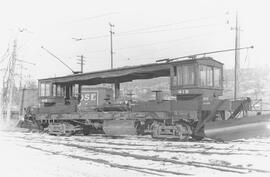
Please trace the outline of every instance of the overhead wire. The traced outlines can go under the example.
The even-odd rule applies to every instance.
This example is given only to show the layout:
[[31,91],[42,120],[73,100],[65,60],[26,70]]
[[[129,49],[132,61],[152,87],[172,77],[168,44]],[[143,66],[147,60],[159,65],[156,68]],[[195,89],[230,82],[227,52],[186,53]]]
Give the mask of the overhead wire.
[[76,41],[86,40],[91,39],[98,39],[107,37],[110,35],[101,35],[99,36],[90,37],[82,38],[77,38],[73,37],[72,39],[74,39]]
[[[180,30],[195,29],[199,28],[213,26],[217,26],[214,24],[207,24],[209,25],[205,25],[189,26],[180,28],[166,29],[159,30],[145,31],[140,32],[126,33],[121,33],[123,32],[117,33],[115,35],[116,37],[120,37],[124,36],[135,35],[145,34],[161,32],[174,31]],[[82,38],[74,38],[73,36],[72,40],[73,38],[76,42],[77,41],[92,39],[97,39],[109,37],[111,35],[101,35],[99,36],[88,37]]]
[[[176,39],[163,41],[159,41],[145,44],[132,46],[125,47],[115,48],[114,50],[116,51],[130,49],[143,47],[148,46],[158,45],[166,43],[171,43],[180,41],[189,39],[193,38],[207,35],[212,34],[212,32],[208,32],[206,33],[199,34],[195,35],[192,35]],[[103,49],[99,50],[90,51],[90,53],[96,53],[108,51],[109,50]]]
[[[192,38],[208,34],[210,33],[203,33],[205,34],[201,34],[188,36],[185,37],[172,40],[163,41],[159,41],[151,43],[144,44],[140,45],[131,46],[127,47],[123,47],[114,49],[116,51],[130,49],[143,47],[148,46],[158,45],[161,44],[175,42],[180,41]],[[90,53],[96,53],[108,51],[109,50],[103,49],[99,50],[90,51]]]
[[51,25],[72,25],[73,23],[77,23],[85,21],[93,20],[104,17],[114,14],[119,13],[117,12],[107,12],[109,13],[105,13],[101,14],[88,17],[84,17],[80,18],[80,17],[76,19],[67,20],[65,21],[61,21],[56,23],[52,22]]
[[116,49],[114,50],[123,50],[132,48],[136,48],[148,46],[151,46],[159,44],[170,43],[176,42],[189,39],[200,36],[205,35],[210,33],[203,33],[205,34],[192,35],[176,39],[172,40],[162,41],[155,42],[141,45],[126,47],[124,47]]
[[[206,26],[212,26],[210,25],[203,25],[187,27],[179,28],[174,29],[164,30],[146,31],[145,30],[161,28],[162,27],[172,26],[195,21],[200,21],[204,19],[210,19],[214,17],[202,17],[204,18],[199,18],[188,20],[180,21],[180,22],[164,24],[152,26],[151,27],[139,28],[126,31],[116,33],[115,36],[119,36],[132,35],[148,33],[160,32],[167,31],[183,29],[188,29],[201,27]],[[103,35],[99,36],[96,36],[80,38],[73,38],[74,40],[79,41],[83,40],[96,39],[108,37],[110,35]]]
[[[123,60],[134,60],[133,57],[127,57],[118,52],[120,51],[118,50],[123,50],[136,48],[155,45],[159,44],[158,45],[166,43],[171,43],[184,40],[191,39],[189,38],[194,38],[200,36],[204,36],[210,34],[209,32],[203,34],[193,35],[177,39],[166,41],[162,41],[154,42],[146,44],[133,46],[118,48],[115,49],[115,53],[117,53],[123,57],[122,61]],[[142,32],[139,33],[152,33],[164,31],[180,30],[187,29],[198,28],[212,26],[217,25],[215,24],[210,24],[206,25],[201,25],[185,27],[179,28],[158,30],[152,31],[154,30]],[[101,52],[105,52],[109,50],[97,50],[95,51],[90,52],[92,53]],[[168,47],[164,49],[161,49],[158,51],[162,50],[166,50],[172,47]],[[98,36],[101,38],[102,37],[108,36],[110,35],[106,35],[102,36]],[[143,58],[144,59],[140,58],[142,59],[134,59],[137,60],[147,60]],[[134,35],[131,33],[127,34],[125,35]],[[120,36],[119,34],[118,36]]]
[[190,26],[178,28],[166,29],[159,30],[145,31],[133,33],[123,34],[116,34],[116,36],[120,36],[133,35],[145,34],[154,33],[160,32],[175,31],[180,30],[195,29],[204,27],[215,26],[215,24],[207,24],[209,25],[204,25]]
[[[193,38],[197,37],[201,37],[203,36],[203,37],[208,35],[212,35],[216,33],[216,31],[212,31],[212,32],[205,33],[191,36],[188,36],[184,38],[182,38],[175,40],[167,41],[170,43],[172,43],[184,40]],[[170,49],[173,47],[172,46],[168,47],[159,49],[158,50],[156,53],[164,52],[164,50]],[[133,57],[129,57],[130,60],[146,60],[146,58],[138,58],[134,59]],[[138,57],[137,55],[136,57]],[[141,57],[140,55],[139,57]]]
[[105,13],[98,15],[90,17],[80,18],[82,19],[74,20],[75,21],[80,21],[78,22],[83,21],[91,20],[95,19],[107,16],[118,13],[116,12],[107,12],[109,13]]
[[[194,29],[199,28],[212,26],[216,26],[216,24],[199,25],[193,26],[188,26],[179,28],[165,29],[157,30],[143,31],[141,30],[153,29],[167,26],[171,26],[175,24],[172,23],[171,24],[167,24],[155,26],[156,27],[143,28],[131,30],[124,32],[120,32],[115,34],[116,38],[117,37],[125,36],[142,34],[153,33],[162,32],[180,30]],[[196,35],[188,36],[183,38],[166,41],[157,42],[146,44],[134,46],[118,48],[115,49],[115,52],[123,56],[123,55],[119,53],[119,50],[131,49],[136,48],[148,46],[152,46],[153,45],[166,43],[170,42],[174,42],[184,40],[191,38],[193,38],[197,36],[201,36],[201,33],[200,35]],[[77,41],[88,39],[97,39],[109,37],[109,35],[98,35],[100,36],[96,36],[84,38],[72,38],[75,39]],[[96,53],[109,51],[105,49],[102,50],[97,50],[89,52],[91,53]],[[130,57],[125,57],[123,57],[128,59],[126,60],[130,60]],[[203,35],[205,35],[204,33]],[[136,32],[137,31],[139,32]]]
[[[160,28],[161,28],[178,25],[180,24],[198,21],[209,19],[213,18],[211,17],[204,17],[202,18],[193,19],[189,20],[186,20],[174,23],[170,23],[152,26],[150,27],[139,28],[121,32],[121,30],[118,34],[117,31],[115,35],[117,37],[133,35],[147,34],[152,33],[165,32],[169,31],[184,30],[201,28],[205,27],[214,26],[218,24],[197,25],[181,27],[181,28],[161,29],[157,29]],[[135,48],[149,46],[159,44],[163,44],[163,43],[179,41],[190,38],[193,38],[201,35],[193,35],[195,36],[190,36],[174,40],[158,42],[140,45],[136,46],[124,47],[116,49],[115,50],[116,52],[120,50],[130,49]],[[89,37],[81,38],[72,38],[77,41],[85,40],[90,39],[88,40],[95,39],[99,39],[109,37],[109,33],[108,35],[101,35]],[[109,50],[95,50],[97,51],[93,51],[90,53],[102,52],[107,51]]]
[[[127,61],[125,62],[130,61],[143,61],[141,60],[148,61],[145,63],[150,63],[155,61],[156,57],[145,57],[144,55],[142,56],[128,57],[124,56],[122,52],[120,54],[117,50],[116,53],[117,54],[118,54],[122,56],[123,57],[118,60]],[[168,49],[169,49],[173,48],[171,46],[169,47],[158,49],[159,50],[154,53],[156,54]],[[174,42],[178,42],[176,41],[171,41]],[[213,33],[208,33],[211,34]]]
[[204,19],[208,19],[212,17],[202,17],[204,18],[199,18],[187,20],[185,20],[178,22],[165,24],[157,25],[149,27],[139,28],[123,32],[120,32],[121,34],[133,32],[143,31],[151,29],[155,29],[157,28],[171,26],[185,23],[195,21],[200,21]]

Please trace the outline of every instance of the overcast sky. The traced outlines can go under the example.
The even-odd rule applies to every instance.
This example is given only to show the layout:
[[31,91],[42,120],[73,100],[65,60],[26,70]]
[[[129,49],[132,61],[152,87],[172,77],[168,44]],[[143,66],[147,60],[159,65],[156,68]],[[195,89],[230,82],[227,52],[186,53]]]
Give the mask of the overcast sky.
[[[17,58],[37,64],[34,66],[26,64],[25,76],[30,74],[33,79],[71,74],[71,71],[41,48],[42,45],[60,58],[74,70],[80,69],[76,59],[78,55],[84,55],[86,59],[85,72],[110,69],[110,51],[109,22],[115,25],[114,30],[115,34],[113,38],[114,50],[114,67],[128,66],[154,62],[158,59],[175,57],[197,53],[217,50],[233,48],[235,35],[231,29],[235,24],[235,12],[238,11],[241,30],[241,47],[254,45],[255,49],[241,52],[241,67],[263,67],[268,64],[270,33],[270,20],[269,1],[265,0],[185,0],[122,0],[107,1],[103,0],[92,1],[70,0],[47,0],[15,1],[0,1],[0,56],[2,56],[15,38],[17,38],[18,44]],[[211,55],[216,59],[224,63],[226,68],[232,68],[234,60],[234,52]],[[6,67],[6,61],[0,64],[0,69]],[[85,40],[77,41],[72,38],[82,38]],[[28,29],[23,32],[18,32],[18,29]]]

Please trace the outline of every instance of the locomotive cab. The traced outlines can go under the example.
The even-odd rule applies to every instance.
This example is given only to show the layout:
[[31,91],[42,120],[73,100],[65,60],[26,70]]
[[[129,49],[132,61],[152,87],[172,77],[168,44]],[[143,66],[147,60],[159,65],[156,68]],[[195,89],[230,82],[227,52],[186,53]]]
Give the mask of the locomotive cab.
[[79,90],[80,88],[78,84],[66,84],[68,85],[61,84],[57,84],[50,81],[41,81],[43,80],[39,81],[39,112],[42,113],[66,113],[75,112],[77,109],[77,105],[79,102],[80,97]]
[[67,113],[71,112],[84,111],[95,111],[99,107],[105,104],[111,103],[113,96],[113,91],[111,88],[101,87],[96,87],[82,86],[78,84],[59,84],[51,82],[40,80],[39,85],[39,112]]
[[39,84],[39,101],[40,107],[46,107],[54,105],[61,105],[59,104],[66,105],[73,104],[73,103],[78,101],[79,97],[79,85],[77,84],[62,85],[53,83],[51,82],[46,82],[40,81]]
[[171,70],[171,94],[177,97],[177,100],[179,100],[191,98],[197,95],[202,95],[204,100],[208,100],[210,101],[222,95],[222,91],[223,87],[222,82],[223,74],[222,76],[223,70],[223,64],[211,58],[207,57],[202,60],[198,59],[191,60],[187,60],[187,62],[183,62],[180,64],[176,63],[172,65]]

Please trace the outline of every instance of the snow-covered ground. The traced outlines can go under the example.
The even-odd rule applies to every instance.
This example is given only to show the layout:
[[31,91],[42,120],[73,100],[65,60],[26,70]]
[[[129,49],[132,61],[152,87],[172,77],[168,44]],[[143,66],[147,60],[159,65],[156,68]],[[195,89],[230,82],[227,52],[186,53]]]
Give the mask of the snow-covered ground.
[[270,176],[270,138],[244,140],[224,143],[220,142],[207,141],[195,142],[182,142],[154,140],[147,136],[141,137],[130,136],[126,137],[118,138],[105,137],[100,135],[84,136],[59,137],[38,133],[30,133],[14,131],[0,131],[0,176],[7,177],[80,177],[108,177],[115,176],[119,177],[146,176],[217,176]]

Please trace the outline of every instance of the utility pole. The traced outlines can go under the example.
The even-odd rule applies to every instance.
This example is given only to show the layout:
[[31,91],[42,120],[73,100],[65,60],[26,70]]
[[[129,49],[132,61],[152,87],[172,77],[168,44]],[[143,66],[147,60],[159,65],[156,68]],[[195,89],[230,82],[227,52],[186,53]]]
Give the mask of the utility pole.
[[10,120],[11,116],[12,101],[14,84],[14,78],[16,61],[17,53],[16,55],[17,47],[17,42],[18,41],[14,40],[13,49],[12,55],[9,61],[7,69],[7,76],[4,77],[3,92],[4,92],[3,97],[3,102],[1,106],[3,106],[2,113],[4,118],[4,114],[6,114],[6,120],[7,122]]
[[23,74],[23,70],[27,70],[27,68],[23,67],[23,64],[19,64],[20,68],[20,72],[19,76],[20,78],[19,89],[21,90],[23,86],[22,87]]
[[[114,25],[110,23],[109,22],[110,30],[110,41],[111,53],[110,51],[111,55],[111,69],[113,69],[113,53],[114,55],[113,48],[113,34],[116,34],[113,31],[113,29]],[[114,100],[115,102],[118,98],[120,94],[120,84],[119,82],[115,82],[115,83],[111,85],[111,86],[113,90],[113,94]]]
[[234,30],[235,30],[235,65],[234,72],[235,70],[234,75],[235,76],[234,79],[235,83],[234,84],[234,99],[236,100],[239,96],[239,79],[240,63],[240,51],[236,49],[239,48],[240,48],[240,29],[238,19],[238,12],[236,12],[236,17],[235,28],[231,28]]
[[85,61],[84,58],[86,58],[82,55],[78,55],[80,56],[76,56],[80,58],[76,59],[80,61],[76,64],[80,64],[81,68],[81,73],[83,73],[83,65],[85,65]]
[[114,25],[110,23],[109,22],[110,30],[110,39],[111,53],[110,51],[111,55],[111,69],[113,69],[113,53],[114,55],[113,48],[113,34],[115,34],[113,31],[113,29]]

